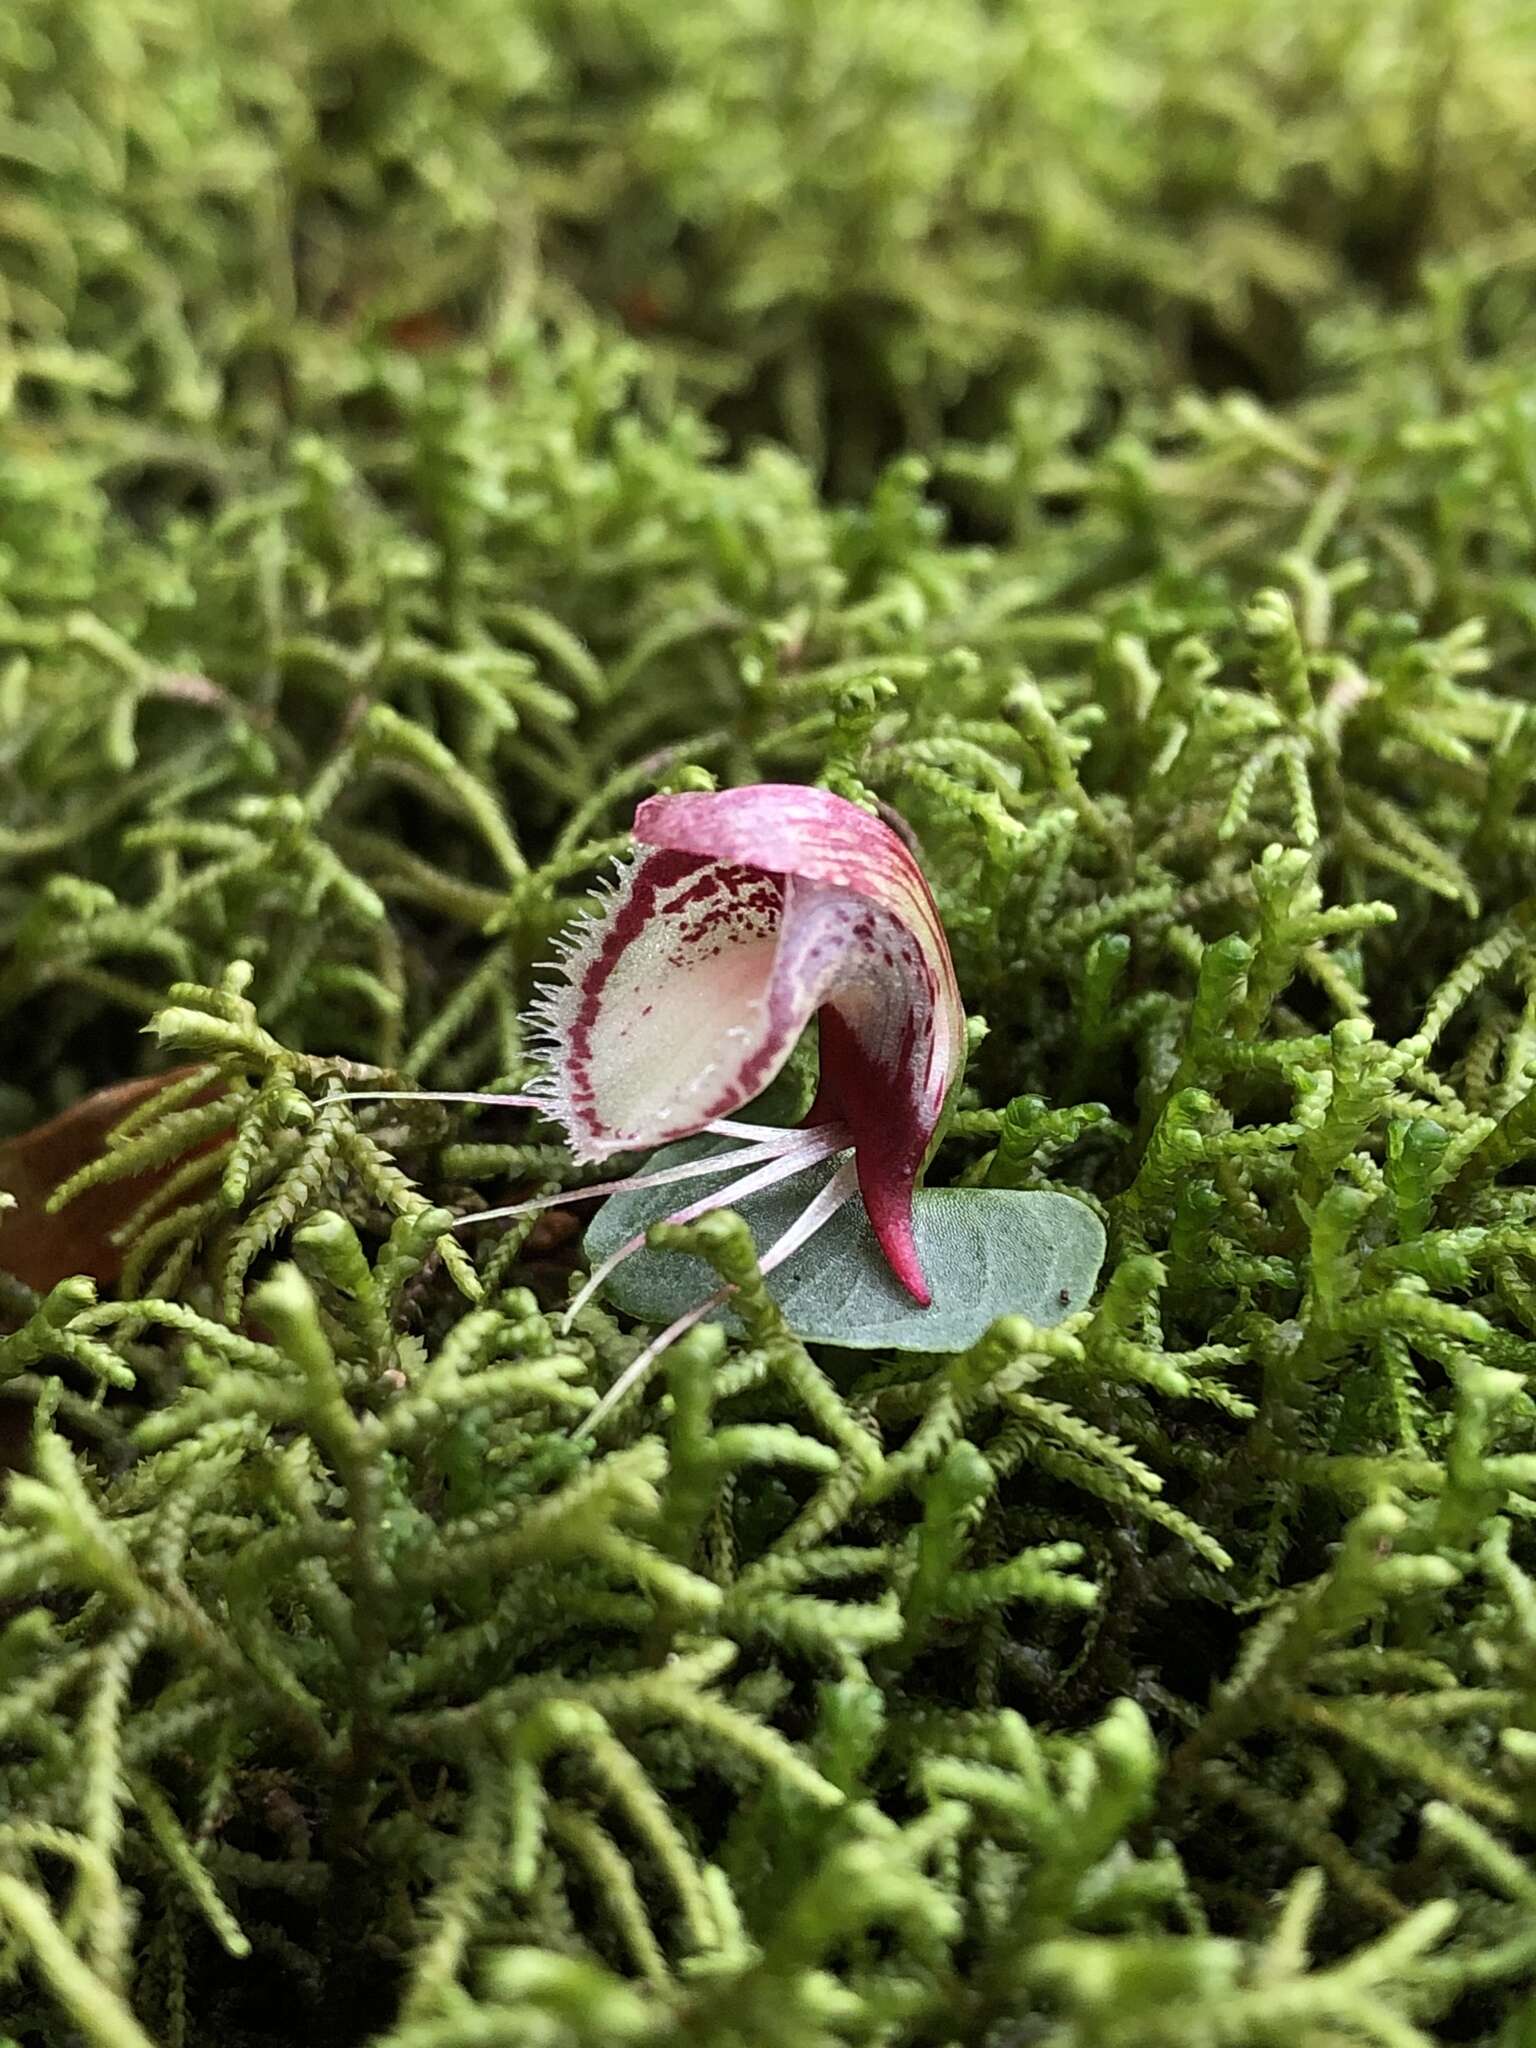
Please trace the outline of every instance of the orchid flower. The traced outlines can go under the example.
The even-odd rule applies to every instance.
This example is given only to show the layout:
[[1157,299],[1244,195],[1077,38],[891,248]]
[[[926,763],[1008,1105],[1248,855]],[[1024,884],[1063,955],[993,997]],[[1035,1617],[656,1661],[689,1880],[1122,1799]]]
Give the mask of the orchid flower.
[[[788,1258],[857,1191],[891,1271],[920,1307],[930,1301],[911,1226],[914,1193],[964,1058],[964,1018],[944,930],[922,870],[901,837],[880,819],[826,790],[765,783],[718,793],[656,796],[639,804],[634,823],[637,857],[622,868],[601,909],[570,926],[557,946],[561,978],[541,992],[530,1014],[546,1067],[525,1096],[435,1095],[417,1098],[535,1106],[561,1124],[574,1159],[585,1164],[703,1133],[739,1141],[738,1151],[483,1212],[462,1222],[513,1217],[544,1206],[743,1168],[728,1184],[673,1213],[678,1222],[724,1207],[837,1155],[847,1155],[800,1217],[759,1259],[765,1274]],[[819,1088],[803,1128],[781,1130],[734,1119],[778,1074],[813,1015],[819,1024]],[[704,1301],[651,1344],[602,1403],[605,1411],[673,1339],[725,1297]],[[619,1260],[641,1247],[637,1236],[598,1267],[566,1313],[574,1314]]]

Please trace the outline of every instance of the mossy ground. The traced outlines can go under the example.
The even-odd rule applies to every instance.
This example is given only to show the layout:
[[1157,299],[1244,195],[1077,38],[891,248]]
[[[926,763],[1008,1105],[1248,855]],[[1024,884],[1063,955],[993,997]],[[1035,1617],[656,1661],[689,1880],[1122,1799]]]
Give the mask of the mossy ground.
[[[140,1204],[115,1288],[0,1281],[0,1380],[31,1431],[0,1527],[0,2039],[31,2048],[664,2048],[1529,2048],[1536,2035],[1536,965],[1536,20],[1523,0],[1049,1],[951,0],[8,0],[0,29],[0,1118],[21,1131],[98,1085],[194,1061],[117,1139],[95,1179],[175,1168]],[[551,1132],[514,1116],[326,1104],[337,1074],[461,1089],[518,1083],[534,968],[652,789],[814,778],[910,820],[944,908],[975,1034],[965,1096],[933,1179],[1074,1187],[1105,1213],[1111,1254],[1095,1306],[1050,1333],[1007,1322],[963,1358],[811,1354],[781,1327],[727,1226],[698,1243],[743,1289],[748,1337],[695,1336],[591,1448],[570,1427],[641,1340],[599,1309],[557,1334],[576,1255],[562,1224],[449,1235],[453,1211],[571,1175]]]

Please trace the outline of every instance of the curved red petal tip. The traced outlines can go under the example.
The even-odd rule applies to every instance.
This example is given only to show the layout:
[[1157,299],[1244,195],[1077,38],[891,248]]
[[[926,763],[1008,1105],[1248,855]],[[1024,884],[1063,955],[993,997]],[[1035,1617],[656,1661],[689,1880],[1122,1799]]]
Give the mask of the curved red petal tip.
[[930,1306],[931,1298],[913,1235],[912,1210],[916,1184],[932,1129],[925,1117],[915,1113],[901,1083],[908,1077],[872,1061],[859,1033],[836,1007],[828,1005],[820,1019],[820,1084],[813,1116],[833,1116],[846,1123],[853,1134],[860,1192],[872,1227],[892,1272],[920,1307]]
[[904,1201],[877,1214],[883,1207],[879,1197],[872,1203],[870,1190],[861,1173],[860,1191],[882,1251],[896,1278],[920,1308],[931,1306],[932,1296],[919,1260],[911,1223],[911,1194],[909,1190]]

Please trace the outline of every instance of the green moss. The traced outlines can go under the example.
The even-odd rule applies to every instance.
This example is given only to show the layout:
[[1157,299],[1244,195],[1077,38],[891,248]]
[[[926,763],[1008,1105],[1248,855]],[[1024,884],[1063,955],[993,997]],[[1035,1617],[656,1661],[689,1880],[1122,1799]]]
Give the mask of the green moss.
[[[0,1527],[0,2035],[31,2048],[342,2048],[1023,2048],[1522,2048],[1536,2022],[1536,1419],[1533,576],[1532,44],[1522,6],[736,4],[18,0],[0,23],[0,401],[0,1118],[20,1130],[97,1084],[188,1058],[200,1072],[120,1132],[89,1180],[177,1164],[139,1213],[117,1296],[0,1281],[0,1382],[34,1419]],[[771,1323],[734,1346],[701,1331],[592,1448],[570,1430],[639,1341],[601,1309],[558,1335],[572,1255],[556,1232],[451,1233],[454,1212],[572,1170],[526,1118],[328,1103],[336,1074],[485,1088],[526,1073],[518,1016],[549,945],[653,788],[774,776],[877,795],[911,820],[946,914],[977,1042],[935,1180],[1077,1187],[1106,1214],[1111,1254],[1097,1303],[1050,1332],[1007,1321],[961,1358],[813,1355]]]

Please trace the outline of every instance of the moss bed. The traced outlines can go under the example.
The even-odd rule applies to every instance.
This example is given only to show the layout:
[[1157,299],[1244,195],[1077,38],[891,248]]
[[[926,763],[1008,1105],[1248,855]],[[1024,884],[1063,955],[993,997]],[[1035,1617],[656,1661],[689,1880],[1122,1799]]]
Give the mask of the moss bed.
[[[0,1276],[0,1410],[14,1418],[0,1542],[0,2044],[43,2048],[1532,2048],[1536,2033],[1536,233],[1536,20],[1516,0],[6,0],[0,31],[0,1135],[32,1129],[96,1088],[172,1071],[83,1175],[98,1190],[48,1225],[62,1280]],[[601,1307],[556,1327],[581,1259],[570,1216],[448,1235],[452,1214],[572,1178],[552,1131],[515,1112],[324,1104],[333,1083],[515,1088],[535,970],[651,791],[812,780],[909,820],[945,913],[973,1031],[965,1093],[931,1180],[1076,1189],[1105,1216],[1111,1251],[1093,1306],[1048,1333],[1008,1320],[963,1357],[808,1351],[748,1288],[748,1335],[695,1334],[591,1446],[571,1424],[644,1339]],[[41,1221],[14,1148],[0,1259]]]

